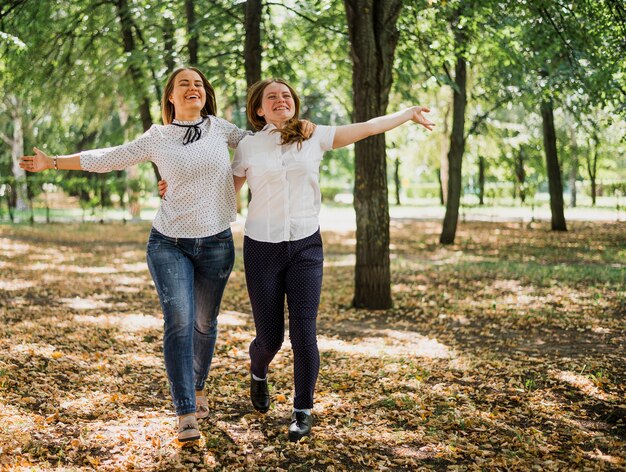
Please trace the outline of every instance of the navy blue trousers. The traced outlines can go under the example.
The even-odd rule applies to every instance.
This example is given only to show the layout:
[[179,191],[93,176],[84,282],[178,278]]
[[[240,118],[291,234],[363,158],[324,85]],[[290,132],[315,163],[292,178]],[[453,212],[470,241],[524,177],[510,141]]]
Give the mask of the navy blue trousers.
[[319,370],[320,361],[316,335],[316,320],[320,299],[323,268],[323,248],[319,229],[312,235],[300,240],[275,243],[256,241],[248,237],[244,237],[244,263],[247,286],[256,328],[256,337],[250,345],[251,371],[256,377],[265,378],[269,365],[283,343],[285,326],[284,307],[286,295],[289,315],[289,333],[294,359],[294,381],[295,389],[294,408],[303,409],[313,408],[314,390]]

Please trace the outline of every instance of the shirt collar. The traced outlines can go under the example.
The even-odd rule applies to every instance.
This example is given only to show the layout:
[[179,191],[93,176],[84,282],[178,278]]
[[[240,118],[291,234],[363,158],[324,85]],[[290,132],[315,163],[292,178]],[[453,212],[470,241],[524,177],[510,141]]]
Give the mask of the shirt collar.
[[277,129],[275,125],[270,123],[268,124],[267,124],[260,130],[263,132],[269,132],[275,129]]
[[172,120],[172,123],[185,126],[192,126],[201,124],[206,118],[207,117],[202,117],[198,120],[186,121],[175,119]]

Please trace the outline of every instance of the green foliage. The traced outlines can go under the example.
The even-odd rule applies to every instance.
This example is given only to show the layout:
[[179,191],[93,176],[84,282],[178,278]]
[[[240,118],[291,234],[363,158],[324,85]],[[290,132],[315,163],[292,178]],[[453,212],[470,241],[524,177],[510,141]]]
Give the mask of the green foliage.
[[[466,156],[463,169],[466,192],[476,192],[478,155],[487,159],[487,183],[515,182],[515,156],[525,151],[526,189],[541,188],[546,178],[540,152],[542,141],[537,105],[543,95],[555,100],[561,160],[564,170],[578,164],[579,179],[588,181],[587,160],[598,149],[598,182],[603,179],[605,189],[626,179],[626,130],[623,123],[626,84],[623,9],[618,3],[584,0],[574,3],[519,1],[406,0],[398,23],[399,37],[389,111],[415,104],[429,104],[437,129],[430,135],[407,124],[387,137],[389,155],[400,160],[402,185],[410,194],[431,196],[448,141],[452,78],[455,50],[454,36],[462,31],[466,40],[461,46],[469,65]],[[134,49],[126,54],[117,1],[109,0],[43,0],[10,3],[0,11],[0,136],[12,137],[16,115],[22,120],[25,154],[35,145],[52,154],[116,145],[136,137],[143,129],[139,114],[140,98],[148,97],[152,122],[160,122],[159,99],[169,68],[190,62],[187,44],[192,34],[199,36],[199,65],[216,87],[220,115],[227,112],[234,123],[245,127],[245,82],[243,70],[244,16],[243,3],[226,0],[195,2],[196,23],[187,25],[184,0],[128,0]],[[292,82],[302,97],[302,116],[318,124],[348,124],[352,113],[351,61],[344,7],[342,0],[311,0],[300,2],[266,2],[262,13],[263,76],[283,76]],[[353,154],[350,148],[328,153],[321,167],[322,185],[332,189],[353,187]],[[0,139],[0,178],[12,175],[11,147]],[[130,184],[135,189],[153,188],[150,173],[141,172],[143,181]],[[104,179],[110,194],[121,195],[123,184]],[[41,193],[39,179],[29,179],[33,194]],[[88,178],[85,185],[101,185],[102,181]]]

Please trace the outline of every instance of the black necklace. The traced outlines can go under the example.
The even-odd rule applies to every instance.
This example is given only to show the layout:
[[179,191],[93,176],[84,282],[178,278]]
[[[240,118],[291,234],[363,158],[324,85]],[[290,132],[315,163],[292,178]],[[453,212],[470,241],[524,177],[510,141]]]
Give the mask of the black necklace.
[[201,130],[199,126],[205,121],[206,117],[202,117],[202,118],[198,123],[190,125],[186,125],[172,122],[172,124],[179,127],[188,128],[183,138],[183,145],[188,145],[186,144],[192,143],[200,139],[201,135]]

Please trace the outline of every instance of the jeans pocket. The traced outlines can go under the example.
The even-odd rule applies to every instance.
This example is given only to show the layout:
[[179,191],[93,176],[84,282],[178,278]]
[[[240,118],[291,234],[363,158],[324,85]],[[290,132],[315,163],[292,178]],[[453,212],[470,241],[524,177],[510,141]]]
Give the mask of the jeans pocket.
[[227,228],[227,229],[223,231],[212,236],[215,240],[219,241],[224,242],[228,241],[232,239],[232,232],[230,228]]
[[157,237],[153,237],[153,234],[151,233],[147,243],[146,249],[146,253],[149,254],[156,252],[159,248],[161,244],[161,240]]

